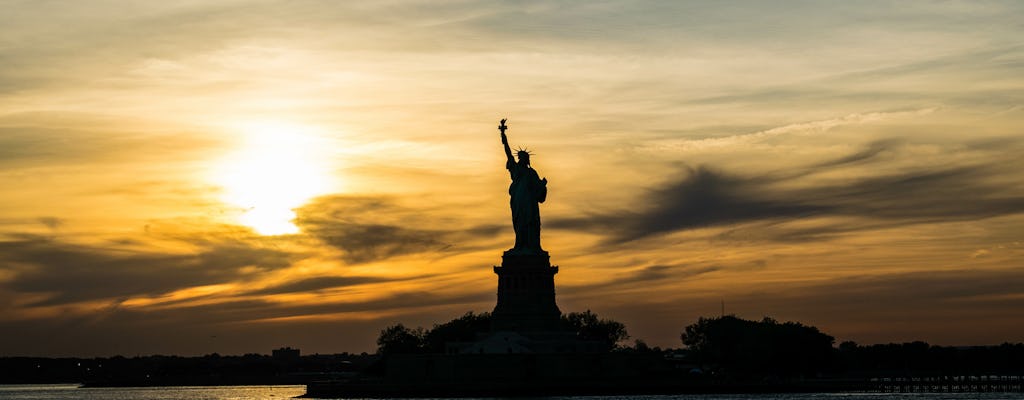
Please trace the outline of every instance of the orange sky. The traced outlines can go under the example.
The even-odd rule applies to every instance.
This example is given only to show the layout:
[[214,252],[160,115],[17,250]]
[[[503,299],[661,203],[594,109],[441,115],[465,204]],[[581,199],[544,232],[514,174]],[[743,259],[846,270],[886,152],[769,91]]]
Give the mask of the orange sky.
[[378,330],[394,322],[426,326],[494,306],[496,279],[490,268],[513,241],[498,119],[508,117],[510,144],[530,148],[534,167],[550,181],[548,201],[541,206],[544,245],[560,269],[555,283],[562,312],[589,310],[625,323],[634,339],[677,348],[683,326],[725,310],[741,317],[801,321],[844,340],[866,343],[919,340],[950,346],[1024,341],[1024,178],[1020,154],[1024,148],[1024,7],[1016,2],[721,3],[717,2],[283,2],[7,2],[0,22],[0,355],[239,354],[290,346],[310,352],[372,351]]

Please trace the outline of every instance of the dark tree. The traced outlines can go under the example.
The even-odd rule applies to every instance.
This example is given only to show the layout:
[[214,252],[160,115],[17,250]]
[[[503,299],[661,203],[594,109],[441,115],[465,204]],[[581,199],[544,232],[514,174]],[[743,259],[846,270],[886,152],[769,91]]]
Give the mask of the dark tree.
[[446,342],[465,342],[477,340],[481,334],[487,333],[490,328],[491,314],[487,313],[474,314],[473,312],[468,312],[462,316],[442,324],[438,324],[428,331],[420,327],[413,329],[408,328],[401,324],[394,325],[382,330],[377,340],[379,354],[441,353],[445,350]]
[[602,319],[589,310],[582,312],[574,312],[563,315],[563,321],[572,329],[577,333],[577,337],[582,340],[598,341],[604,344],[607,350],[611,350],[620,342],[629,339],[628,333],[624,324],[610,319]]
[[480,335],[487,333],[489,331],[491,322],[491,314],[487,312],[476,314],[471,311],[458,318],[452,320],[443,324],[435,325],[433,329],[426,333],[424,343],[426,347],[427,351],[436,353],[444,352],[446,343],[451,342],[470,342],[478,339]]
[[1007,343],[997,346],[946,347],[930,345],[921,341],[866,345],[862,346],[852,342],[845,342],[840,344],[838,353],[840,366],[846,371],[859,372],[870,371],[874,374],[895,375],[929,374],[934,375],[983,375],[1016,374],[1024,373],[1024,343]]
[[377,352],[382,355],[393,354],[400,354],[417,353],[422,351],[426,334],[422,328],[410,329],[400,323],[389,327],[382,330],[377,340],[378,349]]
[[[410,329],[399,323],[382,330],[377,340],[379,354],[443,353],[448,342],[469,342],[477,340],[489,332],[492,316],[486,312],[478,314],[468,312],[462,316],[442,324],[438,324],[428,331],[420,327]],[[608,351],[615,348],[617,344],[629,338],[626,328],[622,323],[612,320],[600,318],[588,309],[584,312],[573,312],[562,316],[563,323],[570,329],[576,332],[578,339],[601,342]]]
[[780,323],[768,317],[760,322],[740,319],[734,316],[724,316],[719,318],[700,318],[696,323],[686,327],[681,338],[693,358],[706,366],[718,366],[726,373],[737,376],[753,375],[787,377],[812,375],[829,367],[832,359],[834,338],[821,332],[817,328],[794,322]]

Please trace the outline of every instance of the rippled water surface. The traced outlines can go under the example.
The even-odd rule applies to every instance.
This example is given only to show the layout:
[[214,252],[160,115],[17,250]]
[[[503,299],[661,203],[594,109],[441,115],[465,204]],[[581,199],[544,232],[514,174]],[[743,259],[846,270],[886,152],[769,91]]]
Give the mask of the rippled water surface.
[[[197,400],[286,399],[301,395],[305,392],[305,386],[231,386],[209,387],[161,387],[139,388],[79,388],[75,385],[0,385],[0,400],[139,400]],[[940,393],[926,394],[914,393],[910,394],[888,393],[819,393],[817,394],[738,394],[647,396],[558,397],[549,398],[559,400],[804,400],[815,399],[838,400],[923,400],[928,399],[951,400],[997,400],[1024,399],[1024,393]]]
[[5,400],[128,400],[236,400],[247,399],[287,399],[304,394],[305,385],[287,386],[226,386],[204,387],[157,387],[135,388],[80,388],[76,385],[0,385],[0,399]]

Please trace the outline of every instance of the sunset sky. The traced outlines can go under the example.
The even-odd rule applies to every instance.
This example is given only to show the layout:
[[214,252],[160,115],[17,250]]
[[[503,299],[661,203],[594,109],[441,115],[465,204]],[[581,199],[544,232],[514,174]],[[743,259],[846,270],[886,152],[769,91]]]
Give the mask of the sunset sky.
[[321,353],[373,351],[379,329],[398,322],[423,327],[494,307],[497,278],[491,269],[514,241],[498,119],[508,118],[510,144],[530,149],[534,168],[549,181],[547,202],[541,205],[542,243],[560,269],[555,281],[562,312],[590,310],[626,324],[632,337],[653,345],[680,347],[679,332],[701,316],[733,315],[799,321],[862,344],[923,340],[933,344],[968,345],[1024,341],[1024,3],[1017,1],[698,2],[652,1],[444,1],[0,1],[0,355],[79,356],[266,353],[284,345]]

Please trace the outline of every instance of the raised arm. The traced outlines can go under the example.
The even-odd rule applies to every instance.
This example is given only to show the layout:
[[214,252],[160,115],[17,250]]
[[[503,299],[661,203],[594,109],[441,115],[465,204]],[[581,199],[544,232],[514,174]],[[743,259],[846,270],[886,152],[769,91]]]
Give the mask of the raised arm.
[[507,127],[505,123],[507,119],[502,119],[498,128],[501,133],[501,138],[504,148],[505,153],[507,157],[508,162],[513,163],[515,162],[510,148],[508,144],[507,135],[506,137],[505,131]]

